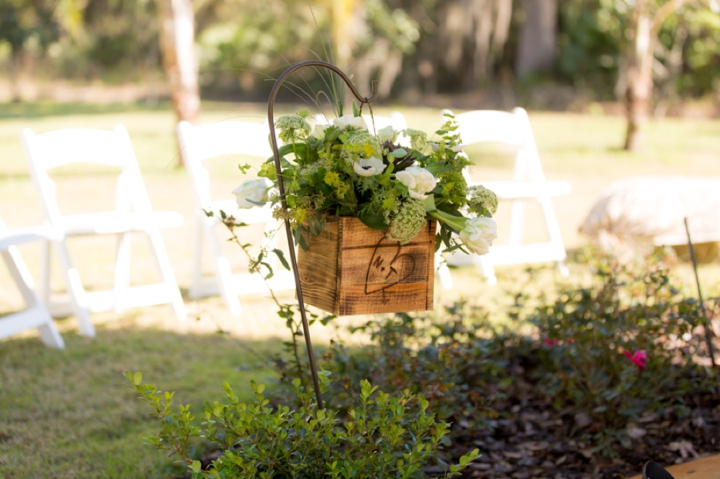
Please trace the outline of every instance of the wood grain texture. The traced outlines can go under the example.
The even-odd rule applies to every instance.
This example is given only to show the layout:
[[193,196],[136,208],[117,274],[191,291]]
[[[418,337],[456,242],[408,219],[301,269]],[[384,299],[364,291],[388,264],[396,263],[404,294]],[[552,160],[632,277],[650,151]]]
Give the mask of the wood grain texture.
[[436,221],[430,221],[410,243],[403,245],[387,240],[383,231],[371,230],[355,217],[341,217],[329,220],[327,229],[318,237],[312,237],[307,252],[299,248],[298,262],[303,293],[306,303],[337,315],[347,315],[402,312],[432,309],[434,290],[434,254]]
[[303,295],[305,303],[329,312],[334,312],[337,301],[337,290],[339,233],[340,221],[328,221],[327,226],[321,235],[317,237],[311,234],[309,239],[308,250],[298,249],[298,265]]

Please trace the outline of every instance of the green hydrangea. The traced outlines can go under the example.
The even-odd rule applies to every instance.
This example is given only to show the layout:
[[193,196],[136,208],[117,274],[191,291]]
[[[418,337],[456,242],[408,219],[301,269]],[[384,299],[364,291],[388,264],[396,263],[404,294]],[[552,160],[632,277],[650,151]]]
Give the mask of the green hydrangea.
[[469,195],[468,206],[469,211],[481,216],[490,216],[497,211],[498,203],[497,195],[492,191],[480,185],[468,188]]
[[382,153],[382,147],[378,139],[366,131],[353,131],[344,138],[344,149],[354,158],[360,157],[364,158],[377,157],[381,157]]
[[301,114],[295,114],[282,116],[276,121],[275,125],[278,130],[280,130],[279,137],[284,143],[291,143],[297,141],[303,141],[308,138],[312,128]]
[[410,139],[411,143],[411,147],[416,150],[422,151],[426,147],[428,143],[427,138],[427,134],[420,130],[410,129],[406,129],[405,133]]
[[401,205],[397,213],[391,222],[389,230],[387,234],[387,238],[393,241],[398,241],[402,244],[407,244],[416,236],[426,224],[425,207],[420,201],[414,200],[408,200]]

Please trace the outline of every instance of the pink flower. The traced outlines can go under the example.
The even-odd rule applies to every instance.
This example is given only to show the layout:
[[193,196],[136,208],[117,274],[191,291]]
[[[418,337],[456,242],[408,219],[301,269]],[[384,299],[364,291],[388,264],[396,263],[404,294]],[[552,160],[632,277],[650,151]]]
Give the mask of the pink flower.
[[547,338],[542,341],[548,346],[555,346],[559,344],[559,340],[557,339],[551,339]]
[[624,354],[630,361],[638,367],[639,373],[646,369],[647,353],[643,350],[637,350],[633,353],[628,352],[630,351],[625,351]]

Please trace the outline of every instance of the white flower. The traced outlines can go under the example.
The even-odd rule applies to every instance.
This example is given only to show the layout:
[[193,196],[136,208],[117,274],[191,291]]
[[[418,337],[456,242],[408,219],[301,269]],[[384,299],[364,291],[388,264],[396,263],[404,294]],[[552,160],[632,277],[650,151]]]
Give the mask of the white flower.
[[429,193],[435,188],[437,181],[433,175],[427,170],[423,168],[415,166],[411,166],[395,174],[398,181],[407,186],[411,197],[420,200],[425,200],[427,197],[427,193]]
[[382,160],[374,157],[371,157],[366,159],[361,159],[353,163],[353,168],[356,173],[361,176],[366,177],[373,176],[381,174],[385,170],[386,166]]
[[321,141],[325,139],[325,130],[326,130],[328,126],[326,125],[316,124],[311,134],[311,136]]
[[232,192],[236,197],[238,208],[247,209],[257,206],[262,206],[262,203],[268,202],[268,193],[273,183],[266,178],[259,178],[252,180],[247,180]]
[[343,131],[350,127],[357,130],[368,130],[365,120],[361,117],[356,117],[353,115],[349,114],[333,120],[333,125],[339,129]]
[[464,144],[458,144],[458,145],[451,147],[451,150],[456,153],[458,153],[462,152],[465,146],[468,146]]
[[477,218],[469,218],[466,222],[465,228],[458,234],[464,245],[472,252],[479,255],[483,255],[488,253],[493,240],[497,238],[497,224],[490,218],[479,217]]
[[397,133],[391,126],[387,126],[377,131],[377,137],[382,144],[388,141],[392,143],[396,141],[397,137]]

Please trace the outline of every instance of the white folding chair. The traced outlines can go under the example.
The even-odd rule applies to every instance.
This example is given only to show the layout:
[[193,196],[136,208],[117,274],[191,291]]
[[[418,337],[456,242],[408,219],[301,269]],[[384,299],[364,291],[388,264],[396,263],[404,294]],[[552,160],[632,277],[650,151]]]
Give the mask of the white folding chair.
[[[183,224],[183,217],[175,212],[153,212],[127,131],[122,125],[116,125],[113,130],[72,129],[58,130],[38,135],[26,128],[21,134],[24,150],[35,185],[41,200],[45,222],[63,233],[64,237],[95,235],[117,235],[118,241],[113,290],[86,292],[77,271],[73,268],[65,243],[60,243],[58,254],[61,267],[68,270],[70,302],[75,314],[87,317],[87,312],[114,310],[119,313],[128,308],[170,303],[178,319],[185,320],[186,312],[160,232],[160,228],[177,227]],[[48,169],[76,163],[87,163],[119,167],[114,211],[62,216],[58,208],[55,183],[48,174]],[[130,258],[131,236],[133,232],[144,233],[154,257],[160,283],[130,287]],[[51,313],[58,315],[66,314],[66,304],[50,302],[50,257],[49,244],[43,250],[42,275],[42,290]],[[94,329],[90,321],[81,321],[81,333],[94,337]]]
[[[239,211],[234,200],[213,201],[210,186],[210,173],[203,163],[207,160],[219,156],[237,154],[259,157],[266,159],[273,155],[268,142],[269,129],[266,123],[259,123],[228,121],[193,127],[189,122],[180,122],[176,128],[185,167],[192,183],[195,200],[195,215],[192,274],[189,294],[191,299],[220,294],[226,306],[233,315],[240,315],[242,310],[238,295],[264,293],[269,291],[260,275],[247,273],[233,273],[228,259],[223,251],[216,230],[217,216],[208,217],[204,211],[217,212],[221,210],[232,215],[238,221],[247,224],[266,224],[266,234],[277,228],[279,223],[273,218],[270,206]],[[274,267],[275,276],[269,282],[272,290],[294,289],[294,280],[290,272]],[[203,262],[203,240],[207,241],[212,258],[214,277],[204,277],[202,268]]]
[[[541,262],[556,262],[563,277],[569,274],[565,264],[566,254],[559,227],[550,197],[570,194],[571,188],[567,182],[546,180],[542,167],[527,113],[523,108],[516,108],[511,112],[480,110],[457,114],[456,118],[463,143],[467,145],[486,142],[511,144],[517,146],[513,177],[512,181],[482,181],[478,183],[494,191],[500,200],[512,200],[510,224],[509,244],[492,246],[489,254],[481,256],[473,256],[472,261],[491,285],[497,282],[494,270],[494,265],[523,264]],[[527,204],[528,200],[537,201],[540,205],[549,236],[549,242],[526,243],[524,239],[524,230]]]
[[64,342],[57,330],[48,311],[36,292],[33,280],[16,246],[22,244],[35,241],[56,241],[61,239],[57,232],[47,227],[40,227],[11,230],[7,229],[1,217],[0,219],[0,252],[21,294],[26,305],[26,310],[0,317],[0,339],[14,335],[27,329],[38,328],[40,338],[45,345],[58,348],[64,348]]

